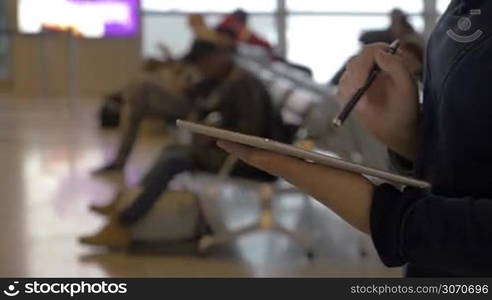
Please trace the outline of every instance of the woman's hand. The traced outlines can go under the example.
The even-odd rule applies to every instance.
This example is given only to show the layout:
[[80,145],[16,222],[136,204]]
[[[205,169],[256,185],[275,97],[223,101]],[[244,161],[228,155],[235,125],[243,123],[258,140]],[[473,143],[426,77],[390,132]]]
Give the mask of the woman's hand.
[[354,110],[359,120],[380,140],[393,150],[409,159],[414,159],[417,146],[417,133],[418,111],[419,107],[417,82],[411,73],[400,55],[392,55],[387,53],[388,44],[377,43],[364,48],[361,53],[350,60],[340,81],[338,95],[339,102],[343,105],[355,94],[356,90],[363,86],[375,62],[382,70],[373,84],[360,100]]
[[364,232],[368,233],[370,230],[370,211],[374,186],[362,176],[352,173],[311,163],[298,159],[272,152],[249,147],[229,142],[219,141],[218,146],[244,162],[269,173],[283,178],[327,206],[355,227]]

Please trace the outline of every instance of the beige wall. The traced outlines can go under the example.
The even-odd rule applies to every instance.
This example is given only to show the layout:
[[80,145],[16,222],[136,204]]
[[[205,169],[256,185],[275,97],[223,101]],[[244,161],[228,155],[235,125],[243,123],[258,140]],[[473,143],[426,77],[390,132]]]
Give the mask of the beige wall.
[[[129,39],[113,39],[101,40],[73,39],[66,35],[37,36],[21,35],[14,35],[12,42],[12,70],[11,91],[20,96],[66,96],[73,95],[85,97],[99,95],[120,87],[132,78],[139,67],[141,54],[141,42],[140,37]],[[10,22],[11,28],[16,28],[16,8],[17,0],[9,0]]]

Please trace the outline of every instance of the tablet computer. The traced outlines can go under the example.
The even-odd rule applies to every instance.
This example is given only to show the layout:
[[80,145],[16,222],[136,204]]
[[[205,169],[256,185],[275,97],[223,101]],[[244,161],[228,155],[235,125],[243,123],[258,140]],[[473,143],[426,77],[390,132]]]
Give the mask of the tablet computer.
[[180,128],[188,130],[193,133],[209,136],[217,139],[236,143],[265,150],[271,151],[301,159],[306,161],[344,170],[355,173],[371,176],[392,182],[420,188],[430,188],[430,184],[427,182],[366,166],[315,152],[302,149],[297,147],[282,143],[269,139],[239,133],[186,121],[178,120],[176,125]]

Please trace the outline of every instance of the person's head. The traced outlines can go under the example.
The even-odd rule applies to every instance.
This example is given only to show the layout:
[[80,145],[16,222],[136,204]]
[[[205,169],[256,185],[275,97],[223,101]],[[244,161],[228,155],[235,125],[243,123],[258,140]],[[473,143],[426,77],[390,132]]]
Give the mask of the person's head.
[[400,38],[415,31],[413,27],[409,22],[406,13],[399,9],[393,9],[390,14],[391,23],[390,27],[393,34],[396,38]]
[[248,13],[245,11],[241,9],[236,9],[232,14],[237,20],[246,26],[248,22]]
[[403,22],[407,19],[407,15],[400,9],[396,8],[390,12],[391,23],[393,24],[397,24]]
[[184,58],[184,61],[194,65],[205,79],[221,79],[227,75],[233,65],[232,51],[229,47],[225,47],[209,41],[203,40],[195,40],[192,45],[190,50]]
[[220,23],[216,26],[215,30],[218,32],[225,33],[230,36],[232,36],[236,40],[240,35],[247,27],[248,19],[248,14],[244,10],[238,9],[232,13],[225,16]]
[[206,24],[203,15],[199,14],[190,14],[188,17],[188,25],[194,30],[201,28],[206,28]]

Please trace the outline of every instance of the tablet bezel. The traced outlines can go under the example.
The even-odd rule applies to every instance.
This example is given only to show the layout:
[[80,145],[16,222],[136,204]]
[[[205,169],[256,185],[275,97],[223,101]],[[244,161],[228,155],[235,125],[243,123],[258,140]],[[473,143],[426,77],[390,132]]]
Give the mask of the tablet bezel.
[[430,183],[416,179],[396,174],[390,172],[337,158],[311,151],[306,150],[293,146],[275,141],[270,139],[253,136],[213,127],[191,122],[180,120],[176,121],[177,126],[195,133],[212,137],[217,139],[241,144],[252,147],[275,152],[290,156],[310,162],[348,171],[354,173],[361,174],[378,178],[403,185],[426,189],[430,188]]

